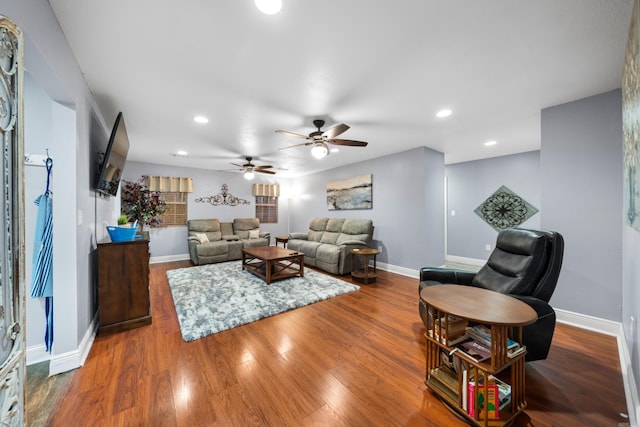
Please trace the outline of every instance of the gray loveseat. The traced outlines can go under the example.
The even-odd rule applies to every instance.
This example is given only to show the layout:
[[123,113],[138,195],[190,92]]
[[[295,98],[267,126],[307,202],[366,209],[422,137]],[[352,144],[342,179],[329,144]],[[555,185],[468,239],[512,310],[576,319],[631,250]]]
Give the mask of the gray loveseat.
[[188,242],[191,261],[196,265],[214,263],[242,259],[242,248],[268,246],[270,242],[270,233],[261,231],[259,220],[255,218],[237,218],[230,222],[221,222],[217,219],[200,219],[188,220]]
[[314,266],[330,273],[340,275],[349,274],[352,269],[350,253],[352,249],[368,247],[371,242],[374,228],[371,220],[365,219],[323,218],[315,218],[310,221],[309,231],[305,233],[295,232],[288,235],[287,249],[298,251],[304,253],[304,261],[306,265]]

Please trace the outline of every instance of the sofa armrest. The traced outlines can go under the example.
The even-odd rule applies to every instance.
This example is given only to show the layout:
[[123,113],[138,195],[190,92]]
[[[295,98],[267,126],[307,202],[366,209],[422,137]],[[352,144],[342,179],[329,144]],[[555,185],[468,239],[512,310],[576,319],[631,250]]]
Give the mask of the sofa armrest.
[[365,242],[358,240],[347,240],[349,241],[345,241],[341,242],[340,246],[344,246],[363,247],[367,247],[367,245]]
[[307,233],[297,232],[293,232],[288,234],[289,239],[304,240],[308,240],[308,235]]
[[450,269],[446,268],[439,268],[425,267],[420,270],[420,281],[433,281],[450,284],[456,284],[471,285],[474,277],[476,273],[463,270]]
[[191,245],[191,243],[200,244],[200,240],[195,236],[190,236],[188,237],[188,241]]

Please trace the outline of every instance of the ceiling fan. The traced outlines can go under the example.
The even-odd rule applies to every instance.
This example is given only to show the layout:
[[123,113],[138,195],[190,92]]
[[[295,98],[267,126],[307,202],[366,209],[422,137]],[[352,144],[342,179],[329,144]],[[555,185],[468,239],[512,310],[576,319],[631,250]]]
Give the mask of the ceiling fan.
[[274,166],[269,165],[265,165],[257,166],[251,163],[253,157],[246,156],[245,159],[247,163],[240,165],[241,164],[231,163],[231,164],[240,168],[239,170],[243,173],[244,178],[249,180],[253,179],[256,173],[275,174],[275,172],[270,170]]
[[312,122],[317,129],[308,135],[309,136],[282,130],[276,130],[275,132],[282,135],[306,139],[308,142],[298,144],[283,148],[280,150],[303,146],[313,146],[311,152],[314,157],[319,158],[325,157],[329,152],[327,143],[336,145],[360,147],[368,146],[367,142],[335,138],[340,135],[350,128],[347,124],[339,124],[325,131],[320,130],[325,125],[325,120],[317,119]]

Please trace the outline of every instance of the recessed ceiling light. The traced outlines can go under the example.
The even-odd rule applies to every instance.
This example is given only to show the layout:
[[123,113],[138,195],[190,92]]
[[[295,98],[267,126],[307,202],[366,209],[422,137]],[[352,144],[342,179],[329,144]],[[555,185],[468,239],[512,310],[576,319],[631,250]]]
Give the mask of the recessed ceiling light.
[[439,118],[444,118],[449,116],[452,114],[452,110],[448,109],[444,109],[439,111],[438,111],[436,115]]
[[335,147],[331,148],[330,151],[331,153],[335,153],[339,152],[339,149]]
[[176,155],[179,156],[187,156],[188,153],[186,151],[180,150],[176,152]]
[[497,141],[493,140],[489,141],[488,141],[483,144],[486,146],[492,146],[497,144]]
[[209,122],[208,118],[207,118],[203,116],[195,116],[194,119],[194,121],[201,124],[205,124]]
[[282,0],[255,0],[255,4],[260,11],[266,14],[270,15],[278,13],[281,9],[282,5]]

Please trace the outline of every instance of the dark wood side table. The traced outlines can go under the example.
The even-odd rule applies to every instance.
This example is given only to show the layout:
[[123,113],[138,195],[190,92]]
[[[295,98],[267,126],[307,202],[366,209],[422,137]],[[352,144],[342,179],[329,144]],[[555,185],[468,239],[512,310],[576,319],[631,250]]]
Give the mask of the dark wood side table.
[[288,236],[276,236],[275,239],[275,246],[278,246],[278,243],[282,243],[283,244],[283,248],[286,248],[286,246],[288,242]]
[[[371,281],[375,281],[377,277],[376,266],[376,257],[379,253],[378,250],[370,248],[363,248],[359,249],[351,249],[352,265],[352,273],[351,271],[352,278],[362,280],[364,284],[368,284]],[[353,269],[355,258],[357,256],[362,257],[363,269],[359,270]],[[369,266],[369,261],[370,257],[373,257],[373,270]]]

